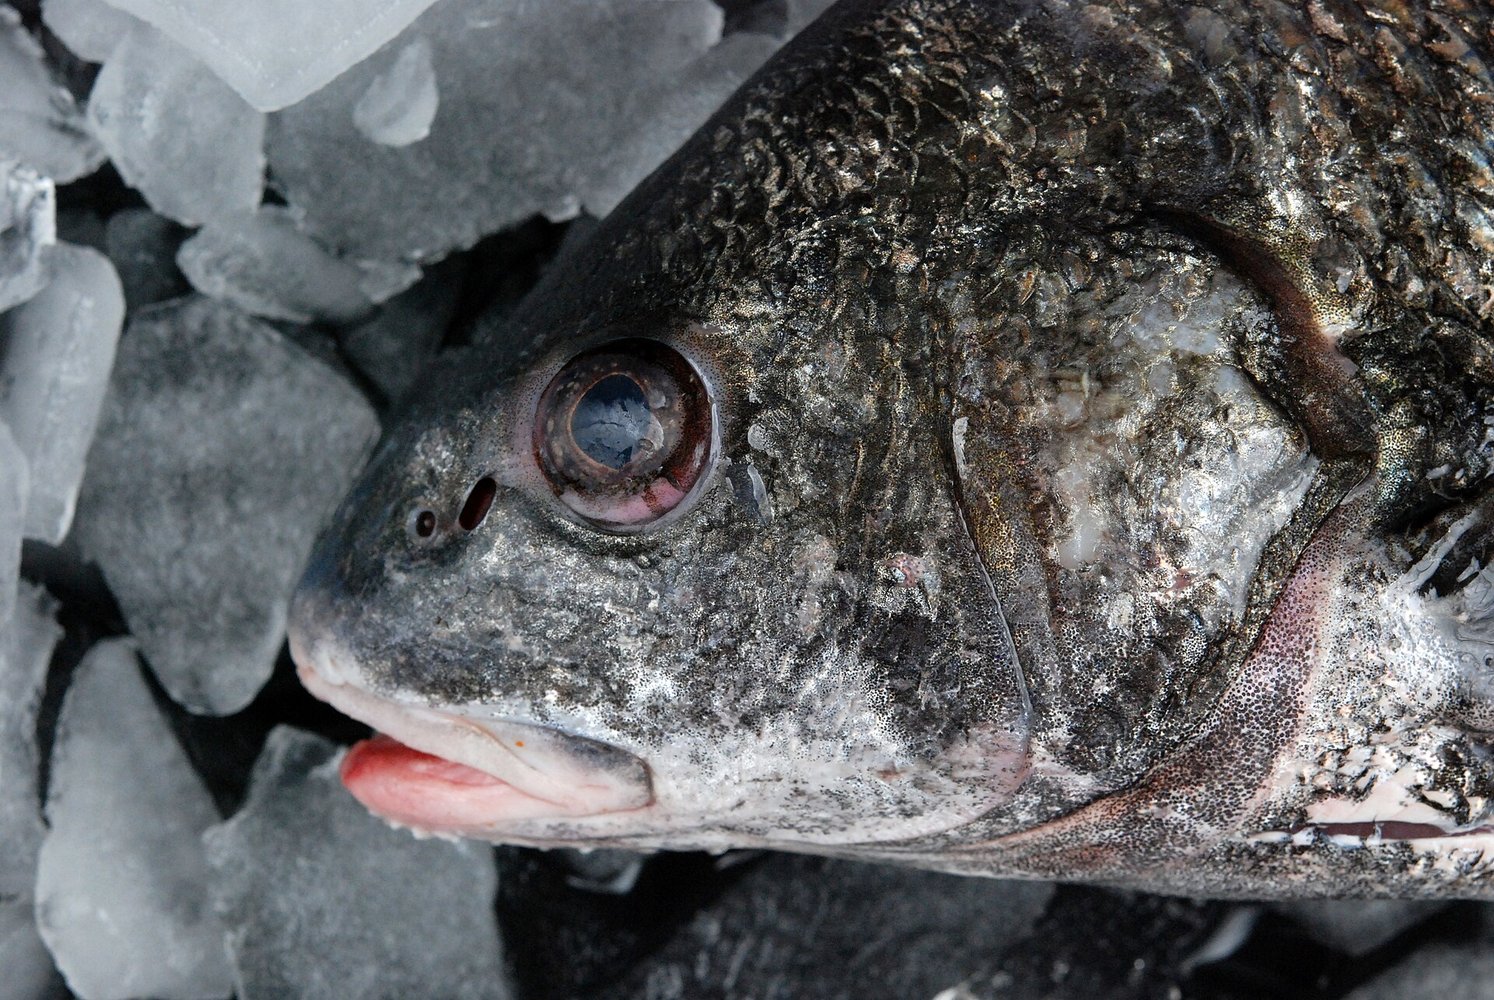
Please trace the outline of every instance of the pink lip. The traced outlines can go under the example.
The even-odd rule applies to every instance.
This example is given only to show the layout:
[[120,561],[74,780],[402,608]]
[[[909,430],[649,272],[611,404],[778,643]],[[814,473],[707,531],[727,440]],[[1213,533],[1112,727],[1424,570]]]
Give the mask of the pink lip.
[[386,819],[417,829],[456,833],[476,833],[498,821],[564,815],[569,811],[562,805],[525,793],[499,778],[463,764],[416,750],[382,733],[351,748],[340,765],[344,787],[370,811]]

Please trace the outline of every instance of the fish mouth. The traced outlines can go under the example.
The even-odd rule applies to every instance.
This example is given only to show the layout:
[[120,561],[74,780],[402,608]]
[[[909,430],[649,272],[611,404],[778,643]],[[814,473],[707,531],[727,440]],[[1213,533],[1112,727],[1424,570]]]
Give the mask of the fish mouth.
[[384,698],[348,682],[356,674],[318,642],[314,654],[293,637],[291,647],[301,682],[312,695],[380,733],[353,746],[342,761],[341,774],[345,787],[371,812],[391,822],[427,833],[477,837],[491,836],[529,820],[578,819],[640,810],[654,804],[651,776],[644,760],[615,746],[537,723],[499,718],[481,719]]

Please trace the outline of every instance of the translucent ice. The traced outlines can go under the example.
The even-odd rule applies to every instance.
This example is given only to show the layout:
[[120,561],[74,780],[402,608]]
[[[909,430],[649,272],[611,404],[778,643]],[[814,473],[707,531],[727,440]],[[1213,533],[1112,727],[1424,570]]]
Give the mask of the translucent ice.
[[462,283],[458,260],[454,259],[434,266],[422,281],[407,291],[383,304],[377,316],[344,332],[341,345],[348,358],[390,400],[399,398],[410,388],[424,362],[434,355],[455,312]]
[[399,997],[498,998],[507,996],[492,905],[496,882],[492,850],[485,845],[416,839],[373,818],[339,785],[337,747],[321,738],[283,726],[272,732],[253,773],[248,801],[236,817],[204,834],[218,912],[227,926],[238,994],[242,1000],[296,996],[333,996],[349,999]]
[[[30,999],[59,994],[46,992],[56,979],[51,958],[37,935],[34,913],[35,862],[44,835],[37,789],[38,761],[35,740],[37,717],[52,652],[61,632],[54,618],[56,604],[43,590],[22,582],[12,619],[0,623],[0,844],[5,847],[0,853],[0,998]],[[4,456],[0,456],[0,479],[3,474]],[[6,584],[14,591],[14,576]]]
[[101,63],[107,60],[122,38],[139,23],[137,19],[100,0],[43,0],[42,17],[45,24],[75,54],[86,61]]
[[25,535],[55,544],[61,541],[70,526],[84,462],[94,433],[124,316],[124,299],[120,282],[107,256],[89,248],[58,243],[51,255],[53,279],[39,294],[0,317],[0,417],[7,422],[30,463],[31,479],[25,521]]
[[0,905],[6,900],[24,901],[29,908],[34,881],[37,853],[43,834],[37,788],[38,763],[35,740],[36,722],[50,658],[61,633],[54,616],[57,604],[44,590],[22,582],[11,621],[0,625],[0,843],[6,846],[0,853]]
[[151,697],[130,640],[111,640],[96,645],[80,664],[65,699],[54,748],[46,812],[50,828],[41,848],[37,878],[37,919],[41,934],[73,992],[88,1000],[143,997],[184,998],[227,996],[232,990],[221,928],[208,903],[206,863],[199,834],[218,819],[211,801]]
[[1366,955],[1419,924],[1437,915],[1451,904],[1441,900],[1329,900],[1323,899],[1273,903],[1273,909],[1297,922],[1310,937],[1328,946],[1355,956]]
[[[360,257],[433,260],[538,211],[560,218],[575,214],[595,177],[616,170],[612,149],[653,115],[660,92],[720,40],[724,15],[710,0],[553,0],[542,4],[513,0],[445,0],[421,16],[404,35],[315,94],[274,116],[269,131],[269,157],[277,182],[310,231],[328,245]],[[417,37],[428,41],[441,98],[428,138],[397,148],[371,141],[355,123],[354,108],[380,76],[390,72]],[[671,150],[652,150],[655,163]]]
[[121,345],[83,487],[74,534],[82,550],[98,563],[148,661],[174,699],[193,711],[226,714],[244,707],[268,678],[283,637],[286,605],[318,527],[346,490],[378,428],[369,404],[345,379],[261,322],[209,299],[191,298],[164,304],[133,318]]
[[390,68],[372,80],[353,108],[354,123],[363,134],[374,142],[390,146],[404,146],[423,139],[428,135],[438,107],[439,97],[430,44],[424,37],[416,37],[407,43]]
[[314,3],[292,0],[108,0],[114,6],[148,22],[194,53],[256,109],[271,111],[291,105],[318,90],[399,33],[436,0],[318,0]]
[[176,265],[176,255],[186,235],[182,227],[146,209],[135,208],[122,210],[110,216],[105,229],[105,248],[120,277],[128,307],[132,312],[144,306],[179,296],[190,289]]
[[252,108],[187,51],[147,26],[141,24],[127,33],[104,64],[88,101],[88,116],[119,173],[159,213],[189,226],[254,209],[262,199],[264,115]]
[[3,665],[4,647],[3,630],[11,616],[14,605],[27,498],[30,492],[30,473],[26,457],[4,421],[0,419],[0,665]]
[[0,971],[4,972],[0,984],[0,997],[4,1000],[50,1000],[67,996],[54,968],[53,962],[38,934],[29,895],[25,900],[10,903],[0,902]]
[[374,306],[359,286],[364,276],[357,267],[336,258],[298,229],[289,212],[281,206],[267,206],[255,212],[237,214],[210,222],[183,244],[176,259],[181,270],[198,291],[233,304],[252,314],[295,322],[324,321],[343,325],[367,316]]
[[35,295],[48,279],[45,252],[55,241],[56,212],[54,183],[0,155],[0,313]]
[[742,32],[729,36],[661,87],[654,98],[638,104],[652,110],[605,152],[578,193],[588,212],[604,217],[618,202],[687,139],[780,45],[780,40],[765,34]]
[[0,90],[0,157],[11,157],[62,184],[92,173],[103,162],[104,154],[87,127],[70,93],[55,83],[44,61],[42,49],[21,25],[19,15],[9,7],[0,7],[0,81],[5,81]]

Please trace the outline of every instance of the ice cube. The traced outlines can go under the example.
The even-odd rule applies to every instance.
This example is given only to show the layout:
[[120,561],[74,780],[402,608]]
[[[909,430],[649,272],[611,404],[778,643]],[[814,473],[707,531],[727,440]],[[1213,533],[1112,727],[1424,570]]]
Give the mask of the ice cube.
[[72,990],[86,1000],[145,997],[174,998],[221,997],[232,993],[223,929],[210,907],[201,832],[218,820],[213,804],[150,695],[130,639],[99,642],[79,665],[65,699],[53,751],[46,810],[49,829],[41,848],[36,884],[37,921],[42,936]]
[[[56,604],[44,590],[22,581],[13,616],[0,622],[0,846],[0,994],[0,998],[23,1000],[63,995],[50,987],[61,986],[50,957],[37,934],[33,905],[37,856],[44,832],[37,788],[38,758],[35,737],[39,710],[52,652],[62,632],[54,619]],[[0,571],[0,585],[15,594],[16,579]],[[0,455],[0,479],[5,475],[6,455]]]
[[38,934],[29,889],[26,899],[0,903],[0,971],[4,972],[0,984],[0,1000],[59,1000],[68,996],[51,958]]
[[342,338],[343,351],[352,362],[389,400],[399,399],[410,388],[425,361],[434,355],[455,312],[462,283],[461,259],[454,259],[434,266],[424,280],[409,290],[383,304],[377,316],[346,331]]
[[248,800],[234,818],[204,834],[218,912],[229,929],[229,945],[241,1000],[294,996],[335,996],[348,999],[399,997],[498,998],[507,996],[492,903],[497,882],[492,851],[486,845],[415,839],[371,816],[340,787],[337,746],[319,737],[282,726],[271,733],[252,777]]
[[319,89],[401,32],[436,0],[382,0],[376,4],[361,0],[249,0],[108,0],[114,6],[150,23],[193,53],[257,109],[271,112],[295,103]]
[[[0,627],[0,845],[0,900],[13,899],[30,904],[35,875],[37,854],[43,834],[37,785],[38,762],[35,738],[37,718],[51,655],[62,632],[55,619],[57,603],[41,588],[22,582],[11,619]],[[16,582],[12,576],[9,586],[14,591]]]
[[157,306],[133,318],[121,344],[82,491],[74,534],[82,550],[99,564],[150,665],[174,699],[194,712],[224,714],[243,708],[268,678],[283,637],[287,603],[320,524],[344,493],[379,428],[368,403],[346,380],[265,324],[213,300],[195,297]]
[[18,12],[0,5],[0,82],[0,157],[11,157],[59,183],[66,183],[91,173],[103,162],[104,152],[91,134],[70,93],[55,83],[45,63],[42,49],[22,26]]
[[364,275],[357,267],[336,258],[298,229],[290,213],[281,206],[266,206],[255,212],[240,213],[210,222],[183,244],[176,259],[181,270],[198,291],[223,300],[255,315],[295,322],[325,321],[342,325],[364,318],[373,311],[373,304],[360,288]]
[[1486,940],[1475,943],[1461,944],[1439,942],[1424,946],[1346,995],[1344,1000],[1406,1000],[1410,998],[1437,998],[1441,1000],[1484,1000],[1490,996],[1490,984],[1494,982],[1494,945]]
[[602,217],[681,145],[780,45],[780,39],[765,34],[740,32],[727,37],[659,89],[655,97],[638,102],[640,107],[652,108],[652,112],[619,138],[597,163],[578,195],[588,212]]
[[94,249],[58,243],[52,250],[53,279],[40,293],[0,318],[0,417],[8,423],[29,463],[31,474],[25,521],[25,535],[55,544],[61,541],[70,526],[84,462],[94,433],[124,316],[124,299],[120,282],[109,259]]
[[144,306],[176,297],[188,291],[190,287],[176,265],[176,255],[187,234],[181,226],[146,209],[135,208],[121,210],[110,217],[105,228],[105,248],[121,279],[128,309],[133,312]]
[[1310,937],[1328,946],[1355,956],[1365,955],[1452,905],[1442,900],[1370,900],[1360,899],[1326,900],[1299,900],[1272,904],[1274,909],[1300,925]]
[[265,119],[186,50],[144,24],[129,30],[105,63],[95,83],[88,102],[88,117],[119,173],[159,213],[189,226],[255,209],[261,200],[264,175],[263,146]]
[[96,64],[106,61],[120,41],[139,23],[137,19],[100,0],[43,0],[41,13],[44,23],[79,58]]
[[1010,948],[1021,948],[1054,897],[1054,886],[1045,883],[978,879],[812,857],[767,855],[673,934],[672,938],[601,995],[611,998],[651,996],[748,998],[763,997],[932,998],[961,983],[990,982]]
[[405,146],[423,139],[429,135],[439,102],[439,97],[430,44],[424,37],[416,36],[405,45],[390,68],[373,79],[353,107],[354,123],[365,136],[374,142],[390,146]]
[[[724,15],[710,0],[553,0],[544,4],[507,0],[447,0],[422,15],[404,35],[315,94],[272,117],[268,153],[277,184],[311,233],[330,246],[361,258],[434,260],[539,211],[560,218],[574,215],[593,176],[610,168],[610,150],[651,115],[660,86],[678,77],[720,39]],[[417,37],[428,41],[441,97],[428,138],[397,148],[372,141],[355,124],[354,107]]]
[[56,240],[55,190],[51,180],[40,177],[33,171],[0,156],[0,314],[35,295],[46,282],[49,275],[45,254]]
[[[27,499],[30,492],[30,472],[25,455],[6,424],[0,419],[0,630],[4,629],[11,616],[14,606]],[[0,631],[0,665],[3,665],[4,648],[3,631]]]

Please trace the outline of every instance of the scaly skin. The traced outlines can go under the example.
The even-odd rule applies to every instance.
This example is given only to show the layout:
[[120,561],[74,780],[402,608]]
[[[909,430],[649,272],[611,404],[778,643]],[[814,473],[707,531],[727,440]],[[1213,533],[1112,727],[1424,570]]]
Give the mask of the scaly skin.
[[[1493,716],[1494,581],[1478,572],[1489,556],[1494,362],[1494,9],[1485,3],[1233,3],[875,0],[842,3],[783,52],[544,280],[517,316],[433,370],[320,547],[293,613],[303,667],[337,660],[356,686],[403,703],[538,722],[617,747],[648,765],[655,802],[636,817],[495,826],[483,835],[517,842],[719,847],[754,844],[894,860],[966,872],[1085,879],[1208,894],[1494,894],[1488,872],[1494,768],[1483,738]],[[675,345],[700,368],[717,401],[716,474],[677,517],[633,536],[602,533],[565,515],[533,465],[534,401],[559,366],[586,346],[620,337],[655,337]],[[470,534],[452,524],[473,482],[487,474],[500,484],[491,514]],[[407,513],[424,503],[443,518],[434,540],[414,540]]]

